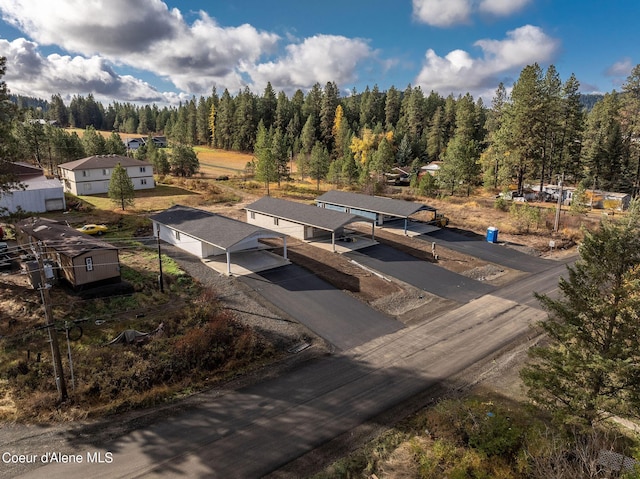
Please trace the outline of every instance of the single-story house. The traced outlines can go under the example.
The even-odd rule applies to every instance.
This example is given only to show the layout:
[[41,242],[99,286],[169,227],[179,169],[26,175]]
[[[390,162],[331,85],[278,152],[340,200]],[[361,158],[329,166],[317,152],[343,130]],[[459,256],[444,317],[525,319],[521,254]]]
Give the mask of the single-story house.
[[266,196],[243,208],[247,211],[247,223],[270,229],[303,240],[314,240],[331,238],[333,252],[335,250],[335,241],[345,234],[345,226],[351,223],[362,221],[362,218],[356,215],[318,207],[312,205],[270,197]]
[[16,187],[7,192],[0,194],[0,209],[5,209],[9,213],[14,213],[20,210],[27,212],[38,213],[63,210],[66,208],[63,186],[61,182],[57,179],[48,179],[40,168],[21,163],[12,163],[8,165],[8,170],[24,188]]
[[80,288],[98,283],[120,282],[120,269],[118,249],[110,244],[80,232],[64,224],[52,220],[41,218],[29,218],[16,224],[17,243],[24,248],[30,250],[40,243],[43,253],[43,259],[53,262],[57,270],[58,277],[64,279],[75,288]]
[[86,195],[103,194],[108,192],[109,184],[113,170],[118,163],[125,168],[134,185],[135,190],[151,189],[155,187],[153,175],[153,168],[151,163],[120,155],[97,155],[61,164],[58,167],[65,191],[77,195]]
[[227,274],[231,274],[231,254],[260,249],[259,239],[274,238],[282,238],[285,260],[287,256],[286,238],[284,234],[265,229],[207,211],[180,205],[176,205],[164,211],[151,216],[154,234],[162,240],[202,259],[212,256],[216,256],[226,254],[227,268]]
[[356,215],[374,222],[376,226],[381,226],[387,221],[400,219],[404,219],[404,231],[406,235],[409,217],[420,211],[430,211],[434,213],[434,220],[436,217],[436,209],[432,207],[419,203],[389,198],[335,190],[331,190],[315,199],[317,206],[332,210],[340,211]]
[[[141,137],[137,137],[133,138],[128,138],[123,140],[125,145],[128,150],[136,150],[142,146],[147,145],[147,138]],[[150,139],[156,147],[161,148],[166,148],[168,145],[166,136],[155,136]]]
[[128,150],[136,150],[140,147],[146,144],[146,140],[144,138],[140,137],[135,137],[137,138],[128,138],[123,140],[123,141],[125,145]]

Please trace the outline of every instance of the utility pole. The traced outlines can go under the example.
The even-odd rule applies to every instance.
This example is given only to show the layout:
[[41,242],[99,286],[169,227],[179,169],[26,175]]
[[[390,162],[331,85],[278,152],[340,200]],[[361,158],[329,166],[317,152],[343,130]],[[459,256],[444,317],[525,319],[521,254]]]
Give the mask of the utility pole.
[[36,256],[40,273],[40,289],[45,315],[46,327],[48,332],[52,350],[54,371],[56,385],[59,395],[60,402],[64,402],[68,399],[68,395],[62,365],[60,351],[54,324],[49,287],[44,268],[44,264],[42,256],[42,244],[38,241]]
[[158,223],[157,230],[157,246],[158,252],[159,270],[159,274],[158,278],[159,284],[159,288],[161,293],[164,293],[163,278],[162,261],[161,254],[160,231],[160,226]]
[[559,181],[559,191],[558,200],[555,218],[554,227],[554,232],[557,232],[559,228],[560,214],[562,206],[563,191],[563,187],[564,173],[563,173]]

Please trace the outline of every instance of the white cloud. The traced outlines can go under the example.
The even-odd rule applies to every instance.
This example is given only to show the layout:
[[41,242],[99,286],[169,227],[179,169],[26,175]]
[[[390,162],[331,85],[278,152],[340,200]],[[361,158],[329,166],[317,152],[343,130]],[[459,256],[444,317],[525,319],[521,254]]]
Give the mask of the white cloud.
[[450,26],[456,24],[468,22],[472,7],[471,0],[413,0],[413,14],[414,18],[423,23],[435,26],[444,27]]
[[532,0],[481,0],[478,7],[479,11],[485,13],[498,16],[508,16],[524,8]]
[[356,79],[356,69],[360,63],[375,56],[375,52],[371,50],[367,42],[361,39],[352,39],[341,36],[327,35],[318,35],[305,39],[302,43],[287,45],[285,56],[275,61],[264,63],[248,68],[247,72],[251,77],[257,90],[263,89],[268,80],[275,89],[289,91],[307,88],[317,82],[322,85],[330,81],[334,81],[338,84],[348,84]]
[[627,77],[631,72],[634,66],[630,58],[627,57],[615,63],[606,69],[605,74],[612,77]]
[[234,27],[221,27],[205,12],[200,12],[198,19],[192,25],[187,24],[177,9],[170,10],[161,0],[110,0],[107,7],[101,2],[91,2],[84,0],[70,0],[55,2],[48,0],[0,0],[0,9],[3,19],[26,33],[40,45],[56,45],[69,52],[90,56],[98,54],[112,63],[130,66],[151,72],[172,82],[180,89],[194,93],[209,92],[213,84],[234,89],[242,86],[241,70],[274,49],[279,39],[279,35],[260,31],[249,25]]
[[526,6],[532,0],[413,0],[413,16],[418,21],[430,25],[440,27],[448,27],[459,24],[469,23],[472,15],[477,12],[483,13],[493,16],[507,16],[517,12]]
[[93,94],[98,100],[108,102],[117,99],[127,101],[154,102],[165,102],[168,98],[147,83],[127,75],[118,75],[103,58],[95,56],[88,58],[77,56],[73,57],[54,54],[45,57],[40,54],[36,43],[21,38],[10,42],[0,39],[0,56],[7,57],[7,69],[4,79],[12,93],[49,99],[52,94],[59,93],[65,98],[78,94],[84,95]]
[[426,91],[435,90],[444,95],[470,92],[476,96],[484,96],[490,87],[494,89],[503,78],[517,76],[523,67],[534,62],[542,63],[550,61],[557,52],[559,46],[558,41],[548,36],[538,27],[529,25],[508,32],[505,40],[479,40],[474,45],[481,48],[484,55],[479,58],[474,58],[465,50],[455,50],[442,57],[438,56],[434,50],[430,49],[426,52],[424,64],[415,81],[415,85],[419,85]]

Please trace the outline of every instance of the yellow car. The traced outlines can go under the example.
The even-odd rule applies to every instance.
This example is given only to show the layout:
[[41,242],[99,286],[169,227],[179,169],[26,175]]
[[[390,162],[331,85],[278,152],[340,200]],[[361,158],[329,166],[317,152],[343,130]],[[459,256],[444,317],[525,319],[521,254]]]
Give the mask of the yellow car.
[[97,235],[99,236],[105,233],[108,229],[106,225],[91,224],[87,224],[80,228],[77,228],[78,231],[88,234],[93,235]]

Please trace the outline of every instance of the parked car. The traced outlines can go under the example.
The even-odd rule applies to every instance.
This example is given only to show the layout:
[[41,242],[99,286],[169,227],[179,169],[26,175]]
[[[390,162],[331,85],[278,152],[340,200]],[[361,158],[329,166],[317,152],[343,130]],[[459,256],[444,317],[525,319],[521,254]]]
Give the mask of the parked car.
[[109,228],[105,225],[91,224],[87,224],[80,228],[77,228],[78,231],[88,234],[93,235],[97,235],[99,236],[105,233],[108,229]]

